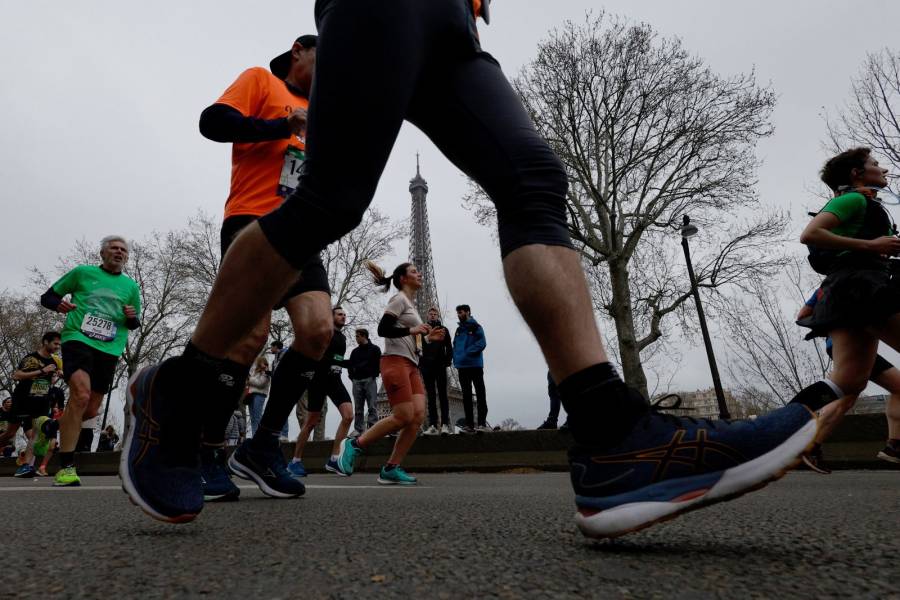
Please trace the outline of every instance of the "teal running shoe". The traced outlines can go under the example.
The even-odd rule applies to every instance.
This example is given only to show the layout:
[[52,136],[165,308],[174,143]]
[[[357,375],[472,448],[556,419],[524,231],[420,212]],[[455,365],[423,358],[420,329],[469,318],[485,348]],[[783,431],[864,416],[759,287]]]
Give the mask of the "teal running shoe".
[[392,469],[388,470],[385,465],[381,470],[377,482],[383,485],[414,485],[418,483],[416,477],[409,475],[403,468],[398,465]]
[[348,438],[343,441],[340,446],[340,450],[334,467],[337,469],[333,472],[343,475],[348,476],[352,475],[357,455],[362,451],[353,446],[352,440]]

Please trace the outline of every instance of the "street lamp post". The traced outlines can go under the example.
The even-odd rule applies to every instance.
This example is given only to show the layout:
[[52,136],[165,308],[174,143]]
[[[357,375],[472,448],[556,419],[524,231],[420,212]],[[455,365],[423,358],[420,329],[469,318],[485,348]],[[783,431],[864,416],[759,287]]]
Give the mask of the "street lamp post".
[[712,377],[718,405],[720,418],[727,419],[730,415],[726,404],[714,353],[706,322],[697,284],[690,256],[688,238],[697,234],[698,230],[696,226],[691,224],[688,215],[683,215],[683,224],[680,230],[682,238],[681,244],[683,249],[689,275],[692,293],[695,301],[700,326]]

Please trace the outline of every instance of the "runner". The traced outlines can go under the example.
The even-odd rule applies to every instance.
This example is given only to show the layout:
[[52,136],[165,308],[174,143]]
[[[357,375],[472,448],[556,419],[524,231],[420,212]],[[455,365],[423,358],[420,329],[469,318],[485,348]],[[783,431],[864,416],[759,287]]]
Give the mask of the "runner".
[[[889,395],[885,404],[885,414],[888,426],[888,439],[886,445],[876,456],[880,459],[890,462],[900,463],[900,370],[879,354],[877,354],[868,380],[887,390]],[[820,413],[819,428],[813,448],[803,456],[804,463],[811,469],[822,474],[830,474],[831,470],[825,464],[822,446],[846,414],[856,403],[859,395],[849,395],[831,404]],[[797,317],[798,322],[812,315],[814,307],[818,301],[820,292],[818,288],[806,302]],[[833,359],[833,342],[831,337],[826,337],[826,354]]]
[[97,416],[104,394],[108,392],[114,378],[117,361],[124,351],[130,331],[140,328],[141,292],[137,283],[122,272],[128,259],[129,245],[121,236],[108,236],[101,241],[100,250],[101,266],[83,265],[75,267],[56,282],[41,297],[41,303],[44,307],[66,315],[66,321],[61,333],[62,345],[63,375],[69,387],[69,401],[58,423],[60,439],[58,452],[60,468],[55,477],[54,486],[79,486],[80,482],[75,465],[75,451],[83,421]]
[[402,263],[387,278],[382,268],[370,262],[366,265],[374,277],[376,285],[384,286],[384,292],[388,292],[392,283],[398,291],[389,301],[378,327],[378,334],[385,339],[385,348],[381,360],[382,381],[391,407],[391,415],[382,419],[357,438],[344,440],[341,444],[339,454],[333,465],[340,474],[352,475],[356,457],[370,445],[391,433],[399,431],[391,456],[379,472],[378,483],[388,485],[414,485],[418,480],[407,473],[400,465],[415,441],[425,416],[425,387],[417,364],[421,353],[421,335],[434,343],[443,342],[447,329],[423,324],[413,303],[416,293],[422,284],[422,275],[412,263]]
[[[827,274],[810,309],[802,312],[798,323],[812,330],[806,337],[829,337],[833,362],[832,381],[842,391],[840,400],[822,409],[820,430],[813,448],[804,459],[810,467],[823,473],[828,470],[821,466],[821,444],[840,421],[873,376],[893,386],[893,379],[888,375],[891,365],[877,355],[879,340],[900,351],[900,286],[894,273],[895,263],[887,257],[900,255],[900,243],[889,214],[878,199],[878,192],[887,185],[887,170],[880,167],[868,148],[855,148],[841,153],[827,161],[821,172],[821,178],[836,194],[810,222],[801,234],[801,242],[810,246],[810,261],[816,270]],[[891,427],[891,440],[897,433]],[[888,450],[894,449],[889,441]]]
[[[310,435],[320,420],[326,397],[330,399],[339,411],[341,419],[335,432],[332,454],[325,467],[329,472],[337,472],[335,460],[342,440],[346,438],[353,419],[353,406],[348,392],[341,379],[341,370],[347,367],[346,352],[346,339],[342,331],[346,321],[346,312],[339,306],[333,309],[334,330],[331,342],[324,357],[320,362],[308,391],[308,403],[307,416],[297,440],[293,459],[288,466],[288,471],[295,477],[306,477],[306,470],[302,462],[303,451]],[[240,470],[239,460],[243,457],[239,454],[232,457],[231,462],[239,464],[232,466],[236,472]]]
[[[12,375],[12,379],[17,382],[12,395],[13,403],[12,412],[15,419],[11,425],[17,422],[22,429],[27,441],[25,452],[25,462],[14,473],[15,477],[27,478],[35,476],[35,446],[37,433],[32,424],[40,417],[46,418],[50,411],[51,390],[57,368],[57,363],[53,356],[60,350],[60,334],[55,331],[48,331],[41,337],[41,347],[36,351],[28,354],[19,361],[18,366]],[[38,442],[42,450],[45,439],[42,435]]]
[[[233,144],[231,182],[221,233],[221,250],[223,258],[237,235],[258,218],[278,207],[296,185],[304,158],[306,113],[316,53],[316,36],[306,35],[297,38],[291,49],[271,61],[269,70],[257,66],[244,71],[216,102],[203,111],[200,121],[200,132],[210,140]],[[295,330],[295,338],[291,348],[281,353],[274,365],[270,392],[259,435],[254,431],[255,444],[245,449],[246,469],[254,469],[265,488],[292,497],[303,494],[305,488],[287,473],[284,458],[279,449],[278,439],[293,406],[308,385],[309,379],[303,374],[311,373],[324,352],[331,337],[330,288],[321,258],[314,256],[304,264],[299,278],[275,306],[286,308]],[[239,403],[249,369],[267,342],[271,315],[267,312],[248,335],[228,353],[223,374],[227,377],[218,380],[215,393],[203,395],[201,466],[204,500],[235,500],[241,492],[231,480],[225,465],[225,432],[234,409]],[[282,398],[287,407],[273,403],[275,397]],[[277,424],[276,436],[270,434]]]
[[[487,0],[396,0],[388,13],[382,1],[319,0],[316,4],[319,54],[310,103],[306,158],[297,190],[276,210],[248,227],[221,265],[213,292],[184,355],[141,371],[131,382],[136,427],[158,427],[159,439],[137,459],[141,446],[130,440],[131,458],[123,461],[122,474],[132,500],[164,520],[182,522],[194,519],[202,505],[196,477],[178,475],[163,459],[173,453],[186,465],[195,459],[197,443],[183,424],[194,420],[188,399],[207,395],[226,368],[225,358],[287,290],[308,260],[358,225],[371,200],[402,123],[407,119],[428,135],[443,153],[492,197],[497,209],[499,239],[505,275],[512,297],[538,340],[565,405],[576,445],[570,454],[578,514],[575,520],[588,536],[618,536],[696,508],[733,498],[776,479],[792,466],[816,434],[815,417],[803,403],[817,407],[828,397],[819,387],[801,395],[796,403],[752,421],[714,422],[676,418],[651,411],[647,400],[625,386],[609,362],[596,325],[584,272],[566,226],[566,169],[537,131],[495,59],[480,48],[475,18],[487,18]],[[667,454],[665,468],[644,458],[644,453],[665,445],[693,453],[690,461]]]

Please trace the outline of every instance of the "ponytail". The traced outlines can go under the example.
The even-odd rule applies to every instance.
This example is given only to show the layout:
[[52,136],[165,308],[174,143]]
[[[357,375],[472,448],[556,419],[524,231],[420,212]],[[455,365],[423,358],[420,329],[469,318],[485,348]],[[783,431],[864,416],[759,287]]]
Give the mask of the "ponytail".
[[366,261],[365,265],[372,275],[374,283],[379,287],[383,287],[383,293],[389,291],[391,282],[391,278],[385,276],[384,269],[372,261]]
[[407,269],[413,264],[408,262],[402,263],[395,268],[391,276],[385,274],[384,269],[372,261],[366,261],[365,265],[372,275],[374,283],[379,287],[383,287],[382,291],[385,293],[390,290],[391,282],[399,291],[401,288],[400,278],[407,274]]

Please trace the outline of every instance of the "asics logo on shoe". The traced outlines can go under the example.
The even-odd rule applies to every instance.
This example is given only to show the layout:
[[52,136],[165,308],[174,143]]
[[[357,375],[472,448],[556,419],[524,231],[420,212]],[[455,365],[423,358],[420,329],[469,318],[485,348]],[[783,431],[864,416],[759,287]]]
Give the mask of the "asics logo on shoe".
[[585,475],[587,471],[586,465],[577,463],[571,465],[573,481],[575,478],[575,471],[578,470],[578,482],[576,487],[582,489],[595,489],[605,487],[613,484],[632,475],[635,471],[635,469],[630,469],[610,479],[597,483],[585,484]]
[[669,468],[674,465],[691,468],[696,471],[704,471],[710,468],[719,469],[748,461],[739,451],[724,443],[709,440],[707,430],[701,428],[695,431],[695,438],[687,440],[688,431],[684,429],[676,430],[668,444],[615,455],[593,456],[590,460],[597,465],[607,465],[619,463],[655,463],[655,469],[651,479],[651,483],[666,478]]
[[150,406],[152,399],[148,397],[145,404],[140,406],[141,419],[139,421],[140,427],[135,433],[136,437],[140,440],[141,444],[140,450],[134,460],[135,465],[141,462],[148,451],[151,445],[156,445],[160,443],[158,435],[159,429],[159,425],[151,416],[152,411]]

